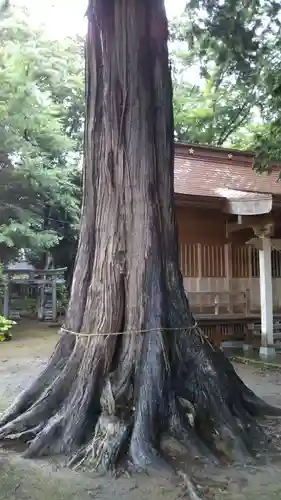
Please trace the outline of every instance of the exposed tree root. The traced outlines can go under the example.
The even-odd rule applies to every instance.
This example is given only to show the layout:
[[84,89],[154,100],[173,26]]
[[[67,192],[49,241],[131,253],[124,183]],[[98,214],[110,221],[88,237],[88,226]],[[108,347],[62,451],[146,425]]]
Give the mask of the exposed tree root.
[[171,413],[169,429],[169,433],[184,446],[187,450],[189,455],[200,458],[202,461],[206,461],[215,465],[219,464],[218,460],[207,445],[199,437],[196,432],[194,428],[196,415],[192,414],[192,419],[190,416],[186,419],[186,415],[180,415],[180,412],[174,407]]
[[123,421],[119,420],[118,417],[101,415],[96,426],[94,436],[90,443],[71,458],[69,465],[76,468],[82,465],[86,460],[95,469],[101,467],[105,470],[113,470],[115,467],[119,457],[127,450],[129,437],[131,432],[131,426]]
[[178,475],[182,478],[185,486],[186,487],[189,500],[201,500],[201,499],[196,490],[196,489],[191,481],[187,475],[187,474],[182,471],[177,471]]

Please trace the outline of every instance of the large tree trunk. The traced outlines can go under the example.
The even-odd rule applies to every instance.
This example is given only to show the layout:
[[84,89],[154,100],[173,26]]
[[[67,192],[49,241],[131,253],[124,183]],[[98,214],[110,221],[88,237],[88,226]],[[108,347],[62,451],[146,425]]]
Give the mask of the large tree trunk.
[[[173,185],[173,121],[171,80],[167,47],[168,30],[163,0],[90,0],[88,32],[86,47],[86,91],[87,105],[85,138],[84,192],[81,231],[70,303],[65,328],[73,332],[85,332],[83,337],[67,332],[63,334],[46,369],[32,385],[8,410],[1,420],[0,438],[23,438],[29,441],[27,456],[38,456],[47,453],[66,453],[79,463],[90,455],[105,467],[112,467],[124,452],[136,466],[163,465],[160,455],[161,436],[169,432],[198,454],[207,456],[224,454],[235,459],[253,452],[253,438],[262,437],[262,433],[255,423],[254,416],[275,412],[246,388],[220,350],[213,348],[203,336],[190,313],[179,268]],[[108,332],[125,333],[113,336]]]

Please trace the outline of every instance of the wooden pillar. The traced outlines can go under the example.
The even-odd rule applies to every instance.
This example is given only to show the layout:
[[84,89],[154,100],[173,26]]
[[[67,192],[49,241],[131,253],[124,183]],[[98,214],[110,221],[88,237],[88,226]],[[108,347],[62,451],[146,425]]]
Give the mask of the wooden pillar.
[[231,244],[227,242],[224,246],[225,263],[226,283],[226,290],[228,293],[228,311],[229,313],[233,313],[233,297],[232,282],[231,284],[232,278],[232,251]]
[[56,277],[54,274],[52,277],[52,317],[53,321],[56,321],[57,317],[57,298],[56,281]]
[[198,266],[197,273],[197,278],[196,287],[196,291],[199,292],[201,291],[200,286],[201,281],[202,277],[202,248],[201,243],[197,243],[197,268]]
[[[248,271],[249,275],[248,288],[246,289],[247,301],[247,305],[248,309],[247,314],[249,314],[252,309],[253,301],[254,303],[253,296],[253,268],[253,258],[252,260],[253,254],[253,248],[250,244],[248,247]],[[256,279],[255,282],[256,284]]]
[[265,238],[261,238],[261,247],[259,251],[260,286],[261,319],[261,336],[260,357],[264,359],[275,356],[275,352],[273,336],[273,308],[272,285],[271,258],[271,243],[270,238],[263,237]]
[[44,306],[45,292],[45,288],[44,284],[41,284],[39,290],[39,297],[38,314],[38,319],[39,321],[43,321],[44,319]]
[[10,283],[8,278],[7,283],[5,283],[4,292],[4,305],[3,310],[4,316],[5,318],[9,318],[10,310]]

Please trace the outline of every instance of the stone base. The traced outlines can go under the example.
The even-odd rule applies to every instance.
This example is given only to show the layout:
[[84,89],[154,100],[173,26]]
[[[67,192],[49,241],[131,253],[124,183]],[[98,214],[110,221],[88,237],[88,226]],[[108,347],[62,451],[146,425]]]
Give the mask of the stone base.
[[276,355],[276,351],[274,347],[265,347],[261,346],[259,350],[259,356],[262,360],[266,360],[274,358]]
[[248,344],[244,343],[242,347],[243,347],[243,352],[246,353],[252,353],[253,349],[253,346],[250,344]]
[[226,340],[228,341],[223,341],[221,345],[222,345],[223,348],[237,349],[241,349],[242,345],[242,342],[240,341],[230,341]]

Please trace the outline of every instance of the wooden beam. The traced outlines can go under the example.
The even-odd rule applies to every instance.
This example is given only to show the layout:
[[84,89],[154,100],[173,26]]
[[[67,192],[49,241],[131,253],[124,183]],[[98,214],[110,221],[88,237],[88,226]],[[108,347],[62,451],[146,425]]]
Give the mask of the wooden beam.
[[274,226],[274,221],[272,215],[259,215],[255,216],[243,216],[238,218],[237,222],[233,223],[228,223],[227,221],[226,229],[228,233],[234,232],[237,231],[248,228],[261,228],[268,227],[269,229]]
[[246,245],[248,245],[252,246],[258,250],[262,250],[263,246],[262,243],[262,239],[257,237],[253,237],[255,238],[252,238],[246,242]]
[[[245,243],[248,245],[250,245],[256,248],[257,250],[261,250],[263,247],[262,238],[256,237],[254,237],[252,238]],[[269,238],[270,241],[272,249],[276,250],[281,252],[281,239]]]
[[246,223],[247,224],[241,223],[242,224],[234,223],[227,223],[226,227],[227,233],[230,233],[238,231],[251,227],[250,225]]
[[14,269],[16,270],[10,269],[5,269],[4,274],[11,275],[30,275],[35,276],[40,275],[49,276],[63,274],[67,271],[67,267],[62,268],[42,269],[35,270],[25,269]]
[[281,239],[277,239],[273,238],[271,240],[271,244],[273,249],[281,252]]

